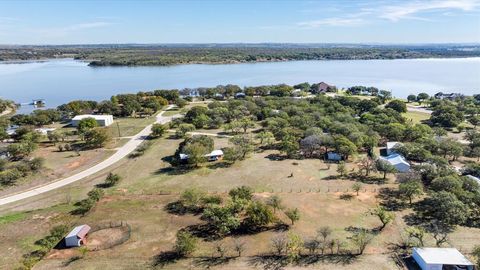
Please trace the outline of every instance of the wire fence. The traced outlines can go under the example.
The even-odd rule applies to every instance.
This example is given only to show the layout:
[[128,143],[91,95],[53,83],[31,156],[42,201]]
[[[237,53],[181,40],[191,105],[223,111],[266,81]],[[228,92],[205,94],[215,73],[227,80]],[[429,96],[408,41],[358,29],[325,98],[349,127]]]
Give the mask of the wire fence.
[[[357,191],[351,188],[334,187],[336,188],[304,188],[268,189],[257,189],[253,192],[258,194],[263,193],[279,194],[300,193],[305,194],[326,193],[324,194],[333,193],[352,193],[350,194],[373,193],[378,194],[381,188],[363,188]],[[179,195],[183,192],[177,191],[152,191],[144,190],[138,194],[145,195]],[[208,194],[214,195],[228,194],[229,190],[219,190],[215,191],[204,191]]]
[[102,250],[111,248],[124,243],[130,239],[131,235],[131,226],[125,221],[111,221],[111,222],[94,225],[91,229],[89,233],[90,235],[94,233],[102,230],[111,229],[121,229],[121,236],[113,239],[109,239],[102,243],[90,246],[89,245],[89,250],[94,251]]

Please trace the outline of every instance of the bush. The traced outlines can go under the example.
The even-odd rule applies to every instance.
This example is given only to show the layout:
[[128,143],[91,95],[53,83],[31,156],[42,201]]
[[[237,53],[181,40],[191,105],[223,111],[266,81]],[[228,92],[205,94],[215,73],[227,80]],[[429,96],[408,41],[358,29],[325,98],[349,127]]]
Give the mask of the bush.
[[114,174],[110,172],[105,181],[105,185],[108,187],[111,187],[117,184],[121,179],[121,178],[118,174]]
[[175,251],[178,255],[182,256],[186,256],[189,255],[195,251],[197,244],[197,239],[190,233],[186,231],[178,231],[176,235]]

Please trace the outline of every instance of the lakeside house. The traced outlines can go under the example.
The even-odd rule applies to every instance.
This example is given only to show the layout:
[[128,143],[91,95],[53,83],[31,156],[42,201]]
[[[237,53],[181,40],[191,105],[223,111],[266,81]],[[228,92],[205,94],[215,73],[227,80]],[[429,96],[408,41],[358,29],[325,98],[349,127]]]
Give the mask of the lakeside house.
[[91,228],[89,225],[82,225],[75,227],[65,238],[65,246],[68,247],[78,247],[82,245],[86,244],[86,238]]
[[321,93],[325,93],[331,91],[335,89],[335,86],[330,85],[322,81],[323,82],[321,82],[317,84],[312,85],[311,91],[315,94]]
[[441,99],[454,100],[458,98],[462,98],[466,96],[460,93],[445,93],[439,92],[434,95],[434,98],[439,99]]
[[422,270],[431,270],[454,269],[458,269],[473,270],[475,265],[471,262],[462,254],[455,248],[413,248],[412,257],[418,265]]
[[[214,150],[210,153],[203,156],[206,157],[208,161],[215,161],[220,160],[223,158],[224,154],[222,150]],[[188,161],[188,154],[179,153],[181,154],[179,154],[180,160],[186,161],[187,159]]]
[[395,167],[398,172],[408,172],[410,169],[410,165],[402,155],[395,153],[384,157],[380,157],[380,159],[384,160],[390,164]]
[[83,115],[78,115],[73,118],[72,117],[71,124],[74,127],[78,126],[78,123],[82,120],[87,118],[91,118],[95,119],[99,126],[108,126],[112,124],[113,124],[113,116],[111,115],[98,115],[87,114]]

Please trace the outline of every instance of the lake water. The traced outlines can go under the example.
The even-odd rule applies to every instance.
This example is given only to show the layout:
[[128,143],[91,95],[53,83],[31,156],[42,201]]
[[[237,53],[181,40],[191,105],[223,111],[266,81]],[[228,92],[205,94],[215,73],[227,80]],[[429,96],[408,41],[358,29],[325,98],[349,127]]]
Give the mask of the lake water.
[[312,83],[323,81],[341,88],[356,85],[374,86],[383,89],[391,90],[396,97],[405,97],[411,93],[426,92],[432,94],[440,91],[447,92],[459,92],[470,95],[480,92],[480,58],[466,58],[462,59],[419,59],[393,60],[301,61],[243,64],[209,65],[182,65],[167,67],[90,67],[84,62],[68,59],[23,63],[0,63],[0,97],[13,100],[20,103],[29,102],[33,99],[45,99],[48,108],[76,99],[104,100],[117,93],[130,93],[158,89],[206,87],[222,84],[237,84],[241,86],[248,86],[283,83],[294,84],[306,81]]

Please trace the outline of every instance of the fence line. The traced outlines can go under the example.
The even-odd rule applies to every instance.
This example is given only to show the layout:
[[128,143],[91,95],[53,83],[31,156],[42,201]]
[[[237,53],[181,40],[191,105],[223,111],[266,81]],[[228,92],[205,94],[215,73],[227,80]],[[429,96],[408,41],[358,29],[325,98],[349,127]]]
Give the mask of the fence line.
[[[305,194],[326,193],[324,194],[332,193],[330,194],[337,193],[358,193],[351,188],[332,188],[316,188],[294,189],[292,188],[285,190],[283,188],[277,189],[263,189],[255,190],[254,193],[265,193],[279,194],[300,193]],[[142,191],[137,195],[179,195],[183,192],[173,191]],[[374,193],[378,194],[379,190],[378,188],[365,188],[357,192],[361,194],[364,193]],[[214,191],[206,191],[204,192],[210,195],[228,194],[229,190],[225,190],[221,191],[218,190]]]

